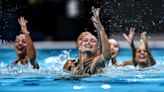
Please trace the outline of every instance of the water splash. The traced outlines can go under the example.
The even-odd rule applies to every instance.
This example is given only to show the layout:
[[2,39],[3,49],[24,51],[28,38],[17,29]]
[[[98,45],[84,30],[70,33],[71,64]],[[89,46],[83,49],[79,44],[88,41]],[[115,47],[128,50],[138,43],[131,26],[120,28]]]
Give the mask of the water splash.
[[101,75],[108,76],[114,76],[112,77],[119,76],[128,76],[140,78],[141,76],[144,77],[148,75],[151,76],[157,76],[163,74],[164,74],[164,67],[163,69],[164,64],[163,62],[157,61],[158,63],[155,65],[151,67],[146,68],[142,68],[131,66],[119,67],[111,65],[107,66],[109,67],[104,68],[104,73]]
[[[18,65],[14,67],[6,67],[10,65],[8,63],[4,63],[4,61],[0,61],[1,62],[0,65],[0,75],[5,76],[55,76],[55,75],[59,76],[70,75],[69,73],[64,72],[62,68],[64,64],[67,61],[65,60],[71,59],[75,59],[75,57],[71,57],[70,52],[71,54],[71,50],[63,50],[60,52],[56,52],[52,51],[51,54],[55,56],[48,57],[43,60],[43,62],[41,61],[37,61],[40,62],[40,68],[39,70],[35,69],[33,69],[31,65]],[[55,55],[53,54],[56,53],[61,53],[57,55]]]
[[[30,66],[18,66],[13,68],[9,67],[7,68],[8,63],[4,62],[6,61],[1,61],[0,66],[0,73],[1,77],[23,77],[54,77],[58,78],[63,77],[70,77],[71,75],[70,73],[64,72],[62,68],[67,59],[77,59],[77,56],[73,54],[71,50],[64,50],[58,51],[56,52],[52,50],[53,51],[49,50],[48,53],[50,53],[51,57],[49,57],[45,56],[46,58],[40,58],[38,62],[40,63],[40,69],[38,70],[32,69],[32,67]],[[133,79],[137,81],[141,81],[145,79],[147,79],[147,81],[152,78],[155,80],[155,77],[159,79],[156,80],[164,80],[162,77],[163,76],[164,76],[164,63],[162,62],[164,59],[163,55],[158,57],[157,58],[156,56],[157,64],[151,67],[142,69],[141,68],[137,68],[133,66],[119,67],[114,66],[110,64],[110,65],[103,69],[104,73],[92,76],[92,77],[82,79],[85,81],[109,81],[109,78],[113,81],[121,80],[132,81],[132,78]],[[123,56],[120,60],[124,60]],[[45,55],[42,53],[43,57]],[[44,53],[48,54],[45,52]],[[47,55],[49,56],[49,54]],[[159,77],[160,75],[161,77]],[[57,53],[59,54],[56,54]],[[127,60],[127,57],[126,58]],[[101,78],[102,77],[104,78]]]
[[149,33],[159,32],[163,32],[162,29],[163,31],[164,17],[163,19],[164,13],[163,14],[164,8],[164,6],[163,8],[164,2],[159,0],[158,1],[148,0],[110,0],[94,0],[95,3],[101,6],[101,18],[108,32],[109,30],[114,34],[119,36],[118,32],[124,32],[129,31],[126,29],[132,26],[136,27],[138,32],[147,31],[149,31]]
[[1,20],[0,25],[0,39],[2,40],[1,44],[2,42],[8,40],[6,41],[14,40],[16,33],[17,35],[19,30],[17,25],[15,24],[17,24],[17,20],[18,14],[17,15],[18,10],[23,9],[21,8],[25,8],[28,6],[21,3],[21,2],[9,0],[3,0],[3,1],[1,0],[0,3],[0,22]]

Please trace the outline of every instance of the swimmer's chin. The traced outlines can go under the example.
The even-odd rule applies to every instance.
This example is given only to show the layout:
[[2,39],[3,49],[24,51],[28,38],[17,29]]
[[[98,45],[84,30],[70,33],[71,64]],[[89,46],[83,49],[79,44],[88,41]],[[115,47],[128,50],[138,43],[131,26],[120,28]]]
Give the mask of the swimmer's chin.
[[87,51],[83,51],[83,54],[96,54],[96,52],[89,50],[85,50]]
[[26,50],[24,49],[20,50],[18,50],[16,51],[18,55],[25,54],[26,52]]

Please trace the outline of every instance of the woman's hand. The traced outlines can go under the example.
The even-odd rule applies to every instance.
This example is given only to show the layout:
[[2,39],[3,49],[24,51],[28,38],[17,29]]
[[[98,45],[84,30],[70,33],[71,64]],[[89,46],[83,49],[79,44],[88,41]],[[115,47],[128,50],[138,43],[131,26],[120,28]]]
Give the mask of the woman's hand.
[[145,41],[147,40],[146,36],[147,32],[142,32],[141,35],[141,39]]
[[25,34],[29,34],[28,30],[27,29],[27,25],[26,24],[28,23],[27,20],[23,19],[25,18],[21,16],[18,20],[19,25],[20,24],[22,32]]
[[142,40],[146,47],[148,45],[148,41],[146,36],[147,32],[142,32],[141,35],[141,42]]
[[92,15],[91,21],[92,21],[94,26],[97,30],[101,30],[102,26],[99,16],[100,10],[100,8],[92,8],[93,16]]
[[132,42],[134,37],[135,31],[134,33],[135,29],[136,28],[131,27],[129,31],[128,37],[125,33],[123,35],[130,45]]
[[99,18],[100,12],[100,8],[96,8],[92,7],[92,12],[94,17],[98,20]]

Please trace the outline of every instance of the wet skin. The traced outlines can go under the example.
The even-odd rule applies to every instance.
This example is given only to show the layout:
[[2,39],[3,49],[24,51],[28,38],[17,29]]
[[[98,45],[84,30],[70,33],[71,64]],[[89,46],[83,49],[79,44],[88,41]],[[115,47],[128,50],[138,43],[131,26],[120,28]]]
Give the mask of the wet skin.
[[20,35],[16,37],[15,44],[14,43],[16,52],[18,55],[25,54],[26,54],[27,46],[27,42],[24,34],[20,34]]
[[111,50],[111,56],[112,58],[116,58],[119,52],[119,47],[118,42],[114,39],[109,39],[110,46]]

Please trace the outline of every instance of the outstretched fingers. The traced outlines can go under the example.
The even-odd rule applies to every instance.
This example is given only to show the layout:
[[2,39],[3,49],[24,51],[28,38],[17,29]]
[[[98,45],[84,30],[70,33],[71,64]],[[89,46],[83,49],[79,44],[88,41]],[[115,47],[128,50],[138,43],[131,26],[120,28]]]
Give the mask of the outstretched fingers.
[[92,7],[92,10],[91,10],[93,14],[93,15],[96,19],[99,18],[100,10],[100,8],[96,8]]
[[21,16],[18,20],[18,21],[21,26],[25,26],[27,22],[28,24],[28,22],[25,18]]
[[132,36],[135,34],[135,28],[131,27],[130,30],[130,31],[129,35]]
[[124,32],[123,35],[124,37],[128,42],[129,43],[131,44],[132,41],[135,33],[135,28],[131,27],[129,31],[128,37]]

